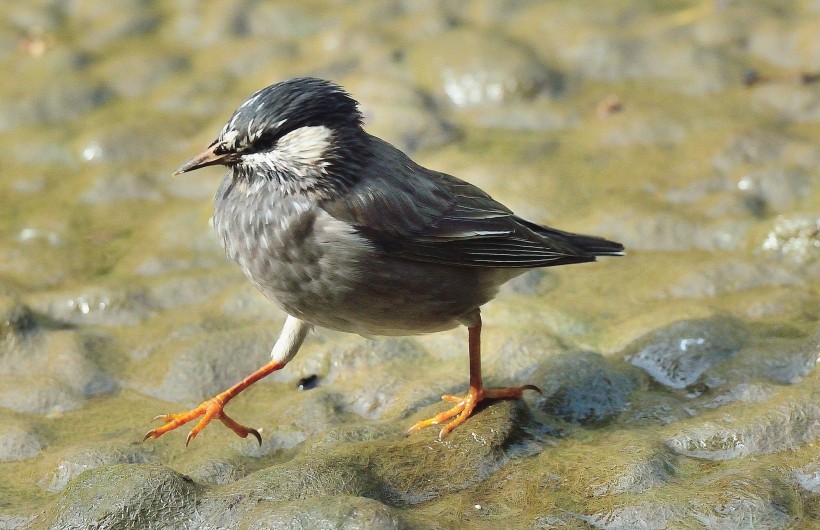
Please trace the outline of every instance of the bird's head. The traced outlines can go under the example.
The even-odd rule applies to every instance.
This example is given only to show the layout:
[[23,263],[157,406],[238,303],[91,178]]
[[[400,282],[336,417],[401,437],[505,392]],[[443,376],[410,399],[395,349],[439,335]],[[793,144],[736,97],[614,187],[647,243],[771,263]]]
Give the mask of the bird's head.
[[173,174],[176,175],[211,165],[224,165],[232,169],[236,178],[275,180],[284,185],[305,189],[336,187],[355,179],[359,164],[365,155],[363,147],[365,135],[362,128],[362,115],[355,100],[339,86],[326,80],[314,78],[296,78],[271,85],[256,92],[240,105],[212,143],[200,154],[179,167]]

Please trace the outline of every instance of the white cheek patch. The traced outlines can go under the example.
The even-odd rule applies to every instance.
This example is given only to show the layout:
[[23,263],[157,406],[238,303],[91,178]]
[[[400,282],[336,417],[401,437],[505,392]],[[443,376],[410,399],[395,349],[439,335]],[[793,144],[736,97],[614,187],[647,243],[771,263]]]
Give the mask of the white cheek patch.
[[242,164],[247,167],[260,169],[267,167],[266,173],[278,176],[280,184],[291,186],[295,189],[306,189],[315,185],[317,179],[321,179],[327,172],[333,158],[333,131],[323,125],[314,125],[305,127],[301,127],[281,137],[273,149],[256,153],[250,153],[242,156]]
[[275,149],[283,159],[287,159],[308,165],[319,166],[326,160],[325,155],[331,145],[332,131],[326,126],[305,126],[292,131],[280,138]]

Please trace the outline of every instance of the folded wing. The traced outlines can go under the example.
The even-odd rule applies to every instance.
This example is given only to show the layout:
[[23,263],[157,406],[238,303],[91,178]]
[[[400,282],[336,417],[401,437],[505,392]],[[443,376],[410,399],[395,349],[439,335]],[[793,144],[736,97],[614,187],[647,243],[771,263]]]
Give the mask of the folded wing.
[[352,225],[381,251],[408,259],[465,266],[503,268],[531,268],[594,261],[597,255],[621,255],[624,246],[598,237],[574,234],[542,226],[522,219],[478,188],[449,175],[428,170],[416,164],[405,155],[387,143],[373,137],[376,152],[365,176],[344,195],[321,205],[329,214]]

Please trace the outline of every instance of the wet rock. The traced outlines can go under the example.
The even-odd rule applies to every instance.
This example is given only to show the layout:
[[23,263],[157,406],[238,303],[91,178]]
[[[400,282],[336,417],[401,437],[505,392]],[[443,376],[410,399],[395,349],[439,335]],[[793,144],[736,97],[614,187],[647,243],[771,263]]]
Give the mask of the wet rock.
[[36,311],[46,315],[53,320],[67,324],[113,326],[134,326],[152,314],[151,302],[145,291],[139,288],[109,289],[94,286],[86,288],[79,292],[58,292],[38,293],[26,298],[26,302]]
[[604,530],[662,530],[668,528],[670,524],[681,521],[685,514],[684,510],[680,507],[668,502],[639,502],[629,505],[618,505],[605,512],[601,512],[590,515],[580,515],[576,517],[587,523],[592,527]]
[[44,477],[40,481],[40,486],[50,492],[60,492],[64,490],[70,481],[84,472],[106,466],[117,464],[141,464],[151,462],[153,458],[148,451],[138,446],[103,444],[97,443],[93,446],[83,447],[69,449],[62,457],[57,465]]
[[538,406],[546,412],[569,422],[590,426],[602,426],[615,418],[629,407],[629,396],[636,386],[636,380],[617,369],[599,354],[588,352],[572,352],[550,358],[541,371],[541,377],[533,377],[544,394]]
[[818,263],[820,252],[820,217],[807,215],[779,216],[773,228],[769,233],[761,246],[762,250],[779,256],[786,260],[799,265],[810,265]]
[[645,121],[634,120],[610,126],[603,134],[601,141],[602,145],[610,148],[615,147],[619,148],[652,145],[671,146],[682,143],[688,136],[686,129],[681,125],[669,120],[658,120],[654,119]]
[[148,91],[163,83],[168,82],[168,77],[188,67],[190,62],[183,56],[171,54],[164,50],[159,52],[144,50],[137,48],[126,55],[114,56],[95,69],[107,79],[107,85],[117,96],[132,97],[147,97]]
[[147,258],[136,266],[134,270],[137,274],[145,276],[160,276],[174,273],[194,271],[204,269],[212,269],[225,263],[224,259],[201,256],[189,259],[167,256],[153,256]]
[[[561,359],[567,359],[564,353],[568,348],[557,337],[546,333],[530,334],[521,333],[513,337],[497,336],[490,335],[485,339],[482,354],[482,360],[485,377],[497,385],[512,385],[531,384],[542,385],[547,381],[561,379],[550,373],[552,356],[559,355]],[[554,364],[560,365],[560,360]]]
[[729,364],[723,367],[719,372],[723,378],[732,381],[743,380],[754,377],[763,378],[778,384],[797,384],[809,375],[816,367],[820,359],[820,331],[803,340],[772,338],[757,341],[752,345],[743,349],[741,353]]
[[758,57],[782,68],[820,68],[820,50],[807,44],[813,40],[811,36],[816,34],[816,25],[809,22],[810,18],[794,18],[787,23],[777,17],[772,16],[764,10],[760,15],[769,15],[755,26],[755,30],[747,32],[748,50],[751,55]]
[[687,430],[667,440],[666,444],[674,452],[695,458],[707,460],[726,460],[753,454],[763,454],[791,449],[811,442],[820,435],[820,406],[807,402],[798,402],[791,405],[782,406],[749,423],[731,418],[721,424],[708,423]]
[[346,423],[330,426],[319,431],[304,443],[304,451],[308,453],[321,453],[346,444],[368,441],[391,439],[404,434],[406,431],[403,427],[399,427],[392,423],[378,422],[363,422],[361,423]]
[[404,81],[391,78],[369,78],[365,81],[352,79],[350,83],[345,83],[346,89],[360,101],[368,129],[371,133],[388,141],[408,153],[421,149],[436,147],[453,140],[455,136],[455,129],[443,121],[434,111],[433,104]]
[[325,432],[334,430],[346,422],[352,421],[358,417],[349,413],[349,395],[354,395],[359,391],[354,387],[347,387],[348,392],[333,392],[323,389],[308,393],[299,392],[292,389],[285,391],[273,391],[268,399],[260,400],[259,407],[254,424],[262,436],[262,443],[258,445],[253,439],[243,440],[232,438],[232,448],[243,455],[256,458],[293,449],[314,436],[323,436]]
[[237,22],[242,16],[242,11],[246,4],[240,0],[230,0],[220,4],[220,9],[203,9],[201,5],[189,4],[181,4],[169,14],[169,19],[164,26],[168,33],[167,37],[173,42],[200,49],[217,46],[221,43],[230,42],[237,31]]
[[92,359],[89,338],[70,330],[32,331],[7,335],[0,348],[0,406],[20,412],[45,414],[73,410],[79,407],[85,399],[112,391],[116,386],[115,381],[99,369]]
[[243,330],[233,330],[229,332],[213,332],[192,340],[183,340],[175,344],[166,344],[164,349],[171,358],[165,377],[157,387],[139,386],[141,391],[149,395],[168,401],[191,403],[198,403],[213,396],[246,377],[269,360],[270,350],[276,339],[276,332],[266,329],[251,328]]
[[757,471],[741,470],[730,472],[723,471],[701,479],[699,489],[680,501],[657,499],[653,502],[640,501],[629,503],[617,503],[613,507],[590,515],[582,514],[572,514],[576,518],[584,521],[596,528],[607,529],[662,529],[677,525],[710,528],[791,528],[794,521],[801,518],[801,503],[794,489],[777,477]]
[[[172,211],[171,216],[158,218],[152,232],[157,235],[155,245],[160,249],[174,255],[179,255],[181,251],[186,250],[199,254],[212,256],[220,259],[222,264],[226,262],[224,251],[220,247],[207,213],[200,211],[186,209],[185,211]],[[211,198],[216,181],[212,181]],[[236,276],[241,278],[241,273]]]
[[[304,416],[300,414],[306,409],[299,407],[299,419],[305,421],[301,423],[301,427],[292,428],[288,426],[277,425],[274,421],[269,421],[270,426],[260,426],[258,431],[262,437],[262,443],[258,444],[251,438],[249,443],[243,440],[234,440],[231,445],[240,454],[247,457],[258,458],[279,453],[292,449],[305,441],[309,436],[307,431],[320,431],[327,428],[333,423],[333,419],[316,424],[309,422],[310,418],[316,415],[314,411]],[[215,477],[219,480],[223,480],[224,472]],[[196,470],[192,476],[199,476],[202,471]],[[207,475],[208,482],[213,482],[211,475]],[[227,476],[234,476],[235,472]],[[206,472],[211,468],[205,468]],[[231,471],[229,467],[227,471]]]
[[156,188],[156,184],[144,174],[136,174],[124,172],[103,177],[97,180],[95,184],[80,197],[80,202],[91,204],[109,204],[124,201],[158,201],[162,199],[162,195]]
[[184,453],[174,464],[174,469],[198,482],[208,485],[218,485],[229,484],[249,474],[248,462],[232,449],[227,446],[217,447],[212,446],[207,448],[197,447]]
[[[232,271],[226,274],[218,274],[214,271],[209,271],[205,274],[193,274],[190,270],[178,276],[162,279],[153,282],[149,289],[149,296],[152,306],[165,310],[179,307],[205,303],[219,294],[236,285],[241,279]],[[268,301],[269,312],[273,314],[275,310]]]
[[435,441],[437,431],[420,433],[409,438],[400,433],[380,440],[369,440],[330,447],[321,451],[298,454],[290,461],[261,470],[233,483],[211,491],[202,500],[199,513],[215,527],[236,527],[239,521],[248,521],[259,502],[281,504],[306,499],[342,495],[365,497],[393,506],[416,504],[450,491],[460,491],[490,475],[507,459],[506,451],[528,437],[518,426],[529,422],[525,409],[520,403],[500,402],[487,407],[470,419],[470,429],[457,429],[443,443]]
[[805,490],[812,493],[820,493],[820,462],[814,461],[794,471],[793,476],[796,483]]
[[61,381],[51,377],[35,376],[0,376],[0,407],[22,413],[43,414],[57,414],[75,410],[81,407],[85,400],[75,391]]
[[23,305],[14,297],[0,295],[0,338],[5,343],[9,341],[15,341],[27,335],[38,332],[40,328],[35,315],[28,306]]
[[678,205],[683,204],[695,204],[702,200],[708,195],[723,191],[727,188],[726,179],[714,176],[700,179],[694,179],[685,183],[682,185],[669,187],[663,190],[663,196],[664,200],[672,204]]
[[758,204],[755,208],[767,213],[782,211],[795,202],[808,195],[811,190],[811,178],[808,173],[801,170],[778,167],[770,169],[751,172],[740,179],[736,186],[744,195],[747,203]]
[[18,4],[4,13],[8,18],[9,23],[17,28],[41,28],[41,30],[53,31],[59,26],[60,20],[59,12],[44,5],[30,4]]
[[338,405],[343,410],[368,419],[380,419],[388,412],[397,408],[406,408],[406,403],[400,403],[404,388],[408,384],[387,366],[381,369],[377,368],[372,371],[372,383],[367,385],[355,392],[344,393]]
[[119,289],[109,289],[92,285],[79,291],[40,293],[27,297],[26,302],[35,310],[58,322],[81,325],[124,326],[135,326],[153,314],[152,302],[144,289],[130,287]]
[[71,482],[58,498],[56,503],[46,517],[46,528],[52,529],[73,528],[96,528],[101,529],[134,528],[157,529],[166,528],[193,529],[202,527],[202,521],[196,511],[198,489],[190,479],[164,466],[149,464],[124,464],[104,466],[85,472]]
[[61,15],[66,18],[67,22],[84,30],[78,33],[80,47],[89,50],[97,50],[132,37],[146,34],[155,29],[160,20],[159,13],[137,0],[117,0],[109,3],[101,2],[92,2],[81,7],[70,4],[61,5],[59,10]]
[[[226,299],[221,307],[221,311],[227,316],[238,318],[253,320],[260,322],[270,321],[271,329],[280,329],[284,320],[284,313],[241,276],[234,277],[238,283],[231,291],[231,296]],[[309,337],[315,338],[315,334]]]
[[696,495],[690,502],[691,517],[705,528],[747,528],[751,527],[776,529],[793,527],[793,522],[801,516],[800,501],[793,488],[778,477],[773,476],[769,473],[751,472],[743,469],[734,472],[718,473],[702,480],[702,491],[715,492],[708,496]]
[[682,214],[668,211],[651,213],[638,211],[628,211],[605,215],[601,225],[617,234],[618,241],[623,243],[627,249],[642,250],[665,250],[680,251],[694,249],[711,250],[731,250],[742,248],[745,244],[751,223],[741,220],[733,220],[720,219],[712,220],[691,218]]
[[[568,129],[578,126],[583,121],[576,111],[567,109],[549,99],[538,99],[525,104],[517,104],[513,106],[497,106],[469,107],[459,110],[458,117],[460,122],[475,127],[497,130],[501,133],[512,131],[540,133]],[[536,211],[540,214],[543,210],[543,205],[539,205]],[[535,148],[534,152],[542,152]],[[552,147],[548,145],[545,150]]]
[[32,458],[41,453],[45,445],[45,441],[30,428],[24,425],[18,425],[4,421],[2,427],[0,427],[0,461],[18,461]]
[[636,443],[635,439],[614,435],[608,439],[611,444],[619,448],[618,454],[607,458],[606,469],[602,470],[595,462],[577,463],[581,467],[577,484],[571,488],[578,488],[587,497],[605,497],[610,495],[637,494],[666,485],[675,480],[679,457],[667,450],[658,448],[652,444]]
[[671,389],[684,389],[702,379],[717,364],[733,356],[745,342],[746,328],[738,321],[722,315],[706,319],[680,321],[650,333],[628,348],[627,360],[646,371],[655,381]]
[[[407,413],[417,407],[420,402],[428,403],[437,399],[442,393],[463,392],[461,380],[444,377],[432,377],[420,384],[418,379],[402,377],[408,366],[423,363],[432,370],[447,364],[429,354],[417,340],[409,338],[381,338],[377,340],[369,340],[339,333],[330,344],[296,359],[291,370],[275,374],[272,379],[293,385],[302,374],[318,374],[322,381],[321,388],[306,394],[304,399],[309,402],[320,398],[325,391],[330,393],[337,414],[344,412],[363,418],[374,419]],[[456,353],[464,353],[464,346],[462,342]]]
[[397,510],[370,498],[345,495],[335,495],[284,503],[270,503],[260,504],[258,508],[242,520],[241,527],[250,530],[263,530],[271,528],[286,530],[299,530],[307,528],[319,530],[343,529],[347,530],[376,528],[387,530],[406,528]]
[[21,516],[0,514],[0,528],[15,530],[22,530],[30,528],[36,519],[36,516]]
[[377,368],[393,361],[403,361],[420,360],[427,356],[426,352],[417,341],[409,338],[381,338],[377,340],[366,340],[356,337],[342,342],[326,351],[325,356],[330,362],[330,368],[324,379],[328,382],[333,382],[337,380],[352,379],[358,378],[362,370]]
[[408,65],[422,89],[432,94],[436,100],[454,107],[491,106],[513,101],[528,101],[541,94],[557,94],[563,89],[560,75],[546,67],[525,47],[496,35],[461,29],[432,37],[419,43],[410,50],[407,57]]
[[741,383],[718,395],[712,399],[701,405],[706,408],[716,408],[730,404],[739,402],[746,403],[761,403],[766,401],[774,395],[773,389],[768,386],[750,383]]
[[[169,151],[179,152],[177,164],[194,155],[185,151],[187,143],[181,143],[181,139],[191,137],[192,121],[195,128],[196,120],[183,119],[173,114],[160,112],[152,109],[135,116],[104,126],[89,126],[78,135],[76,143],[79,157],[82,161],[84,169],[100,167],[99,173],[103,175],[85,195],[94,191],[98,194],[105,192],[113,195],[112,200],[119,200],[120,195],[127,197],[138,192],[137,197],[153,200],[171,195],[178,196],[183,194],[170,192],[178,189],[174,186],[187,187],[189,196],[199,191],[197,178],[173,179],[171,174],[175,167],[175,161],[168,159]],[[105,203],[106,194],[96,201]],[[201,146],[191,146],[192,151]],[[213,192],[211,188],[211,194],[206,198],[212,198]]]
[[[696,28],[693,20],[684,28],[677,24],[672,27],[657,21],[647,26],[641,22],[647,12],[633,12],[610,5],[601,7],[593,17],[585,16],[571,4],[533,4],[529,9],[524,9],[513,25],[517,34],[522,34],[529,38],[529,44],[543,56],[560,61],[577,77],[614,82],[636,79],[651,79],[664,81],[663,88],[686,94],[700,95],[722,91],[731,84],[739,67],[721,48],[695,45],[688,34]],[[629,21],[630,32],[617,30],[614,20]]]
[[763,85],[755,89],[752,100],[755,105],[767,110],[773,110],[784,120],[799,123],[815,123],[820,121],[820,96],[816,86],[780,83]]
[[[619,473],[616,479],[607,489],[606,494],[615,494],[628,493],[637,494],[666,484],[675,476],[675,468],[674,459],[663,453],[659,453],[646,460],[639,460]],[[595,493],[604,494],[600,489]]]
[[715,297],[722,294],[752,289],[765,286],[779,286],[800,285],[804,280],[800,275],[776,263],[758,262],[751,262],[739,259],[716,260],[707,265],[683,274],[679,280],[666,288],[666,292],[673,297],[686,298]]
[[537,269],[526,272],[522,275],[515,278],[508,282],[502,287],[502,291],[510,291],[517,294],[534,295],[543,295],[556,288],[558,280],[551,274],[543,269]]
[[268,39],[273,38],[280,38],[284,40],[295,39],[302,39],[319,32],[327,30],[338,23],[338,19],[326,13],[318,13],[306,5],[296,4],[281,6],[270,5],[262,3],[243,7],[234,23],[235,30],[240,34],[264,37]]
[[64,248],[52,244],[49,235],[32,239],[25,239],[28,230],[36,230],[32,228],[24,228],[18,235],[17,241],[11,242],[0,241],[0,253],[4,258],[0,262],[0,274],[9,281],[13,282],[26,290],[35,290],[53,288],[66,280],[72,273],[70,265],[66,261]]
[[59,82],[53,78],[48,82],[10,100],[0,99],[0,131],[9,130],[15,127],[34,124],[49,124],[62,123],[79,117],[101,106],[110,100],[111,92],[107,87],[84,76],[68,75],[60,77]]
[[728,175],[748,167],[758,167],[782,162],[786,148],[789,140],[765,131],[755,131],[754,133],[731,136],[726,143],[712,158],[712,166],[722,173]]

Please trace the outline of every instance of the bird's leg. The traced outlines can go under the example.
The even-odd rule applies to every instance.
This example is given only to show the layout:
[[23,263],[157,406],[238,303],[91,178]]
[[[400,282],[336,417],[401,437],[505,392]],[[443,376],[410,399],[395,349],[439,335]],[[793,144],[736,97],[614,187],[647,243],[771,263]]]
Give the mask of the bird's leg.
[[214,419],[218,419],[240,437],[245,438],[251,433],[261,445],[261,437],[257,430],[241,425],[229,417],[223,410],[226,404],[249,386],[273,372],[282,368],[284,364],[276,362],[270,362],[260,368],[238,383],[214,397],[203,402],[195,408],[185,412],[160,415],[154,418],[166,422],[162,426],[152,430],[145,435],[144,440],[150,438],[154,439],[201,416],[202,417],[187,436],[186,445],[203,429]]
[[409,429],[408,434],[415,432],[423,428],[452,419],[450,423],[443,426],[439,434],[439,440],[443,439],[449,433],[468,419],[473,412],[478,403],[486,399],[521,399],[524,390],[542,391],[533,385],[525,385],[520,387],[484,388],[482,381],[480,347],[481,321],[479,315],[477,323],[467,328],[469,336],[468,342],[470,371],[470,382],[467,394],[463,396],[445,395],[441,397],[443,401],[456,403],[456,405],[428,419],[417,422]]
[[293,357],[301,345],[311,326],[295,317],[289,316],[278,339],[271,353],[272,360],[239,382],[223,392],[212,398],[203,402],[197,407],[186,412],[161,415],[155,418],[164,421],[164,425],[150,431],[145,435],[144,440],[149,438],[156,439],[164,434],[201,416],[202,417],[187,436],[186,446],[214,419],[217,419],[239,436],[245,438],[250,434],[254,436],[261,446],[261,436],[257,430],[242,425],[230,418],[223,410],[227,403],[248,387],[271,373],[284,367]]

